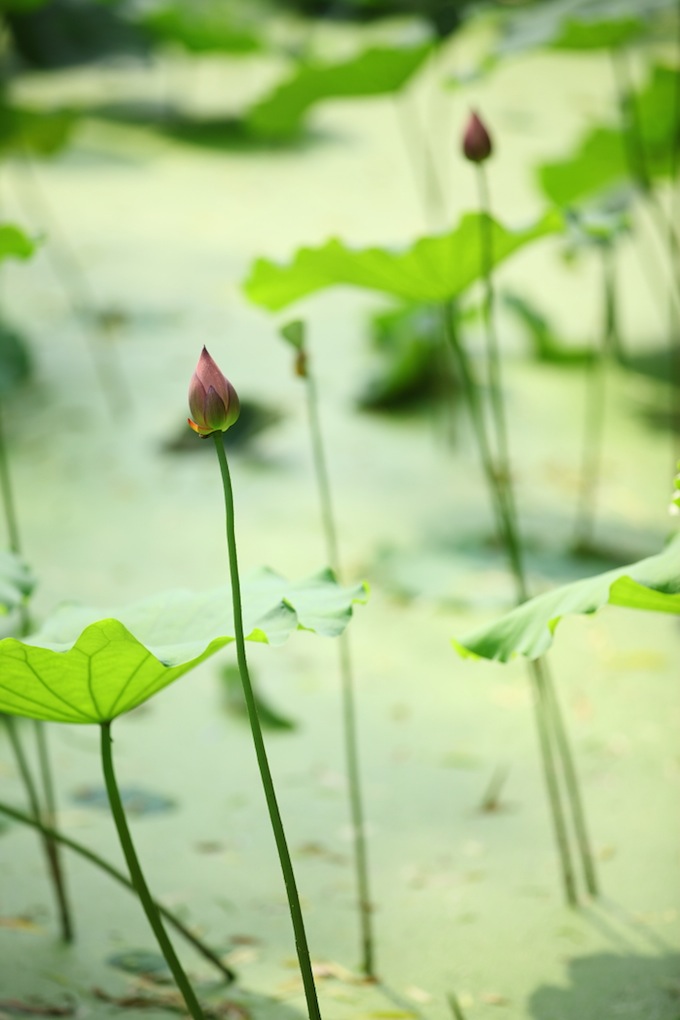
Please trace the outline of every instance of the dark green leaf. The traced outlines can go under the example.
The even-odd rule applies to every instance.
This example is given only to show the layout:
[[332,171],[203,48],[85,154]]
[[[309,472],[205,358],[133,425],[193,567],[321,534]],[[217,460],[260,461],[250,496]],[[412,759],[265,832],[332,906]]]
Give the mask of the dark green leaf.
[[307,110],[320,101],[332,98],[370,96],[394,92],[401,88],[421,65],[431,51],[430,43],[408,48],[380,48],[370,49],[343,63],[308,62],[300,65],[292,75],[252,108],[247,116],[247,123],[255,133],[273,138],[290,136],[299,130]]
[[26,109],[0,102],[0,152],[9,153],[17,153],[29,152],[44,156],[51,155],[63,148],[70,138],[76,121],[75,115],[68,111],[43,111]]
[[[626,153],[626,135],[621,127],[597,127],[585,137],[575,154],[562,161],[543,165],[538,171],[541,186],[548,197],[559,205],[567,205],[611,188],[618,187],[630,179],[631,172]],[[674,99],[679,71],[658,64],[653,69],[648,84],[636,98],[636,105],[640,121],[644,148],[645,170],[651,178],[667,176],[672,168],[671,154],[676,128],[674,121]]]
[[145,28],[159,41],[176,43],[192,53],[224,52],[229,53],[247,53],[256,51],[262,47],[258,32],[253,25],[236,16],[233,6],[225,5],[224,0],[193,0],[189,2],[167,2],[143,8],[136,22]]

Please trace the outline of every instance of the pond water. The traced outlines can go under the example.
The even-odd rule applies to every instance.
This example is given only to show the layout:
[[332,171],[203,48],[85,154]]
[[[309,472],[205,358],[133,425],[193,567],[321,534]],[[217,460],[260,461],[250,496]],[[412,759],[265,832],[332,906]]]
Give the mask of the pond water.
[[[262,697],[295,727],[266,734],[295,863],[325,1018],[450,1017],[447,994],[455,993],[469,1020],[678,1020],[680,981],[677,664],[680,640],[676,619],[612,609],[562,623],[550,658],[576,752],[604,896],[573,911],[563,905],[524,667],[460,661],[449,641],[509,606],[512,596],[502,557],[488,547],[491,518],[465,416],[455,413],[452,443],[445,414],[378,416],[358,413],[353,404],[370,368],[366,317],[387,302],[343,288],[296,305],[309,326],[347,580],[367,578],[373,591],[349,628],[355,663],[379,973],[385,985],[360,982],[336,649],[330,641],[299,633],[282,649],[253,646],[249,656]],[[46,237],[36,260],[4,268],[4,309],[30,338],[35,378],[7,407],[11,460],[24,547],[39,579],[33,610],[38,618],[64,599],[113,606],[167,587],[211,588],[227,579],[221,496],[215,460],[200,443],[169,450],[185,430],[187,384],[204,343],[247,401],[259,401],[282,417],[232,456],[240,559],[244,570],[264,564],[297,579],[325,566],[301,385],[276,328],[291,316],[271,317],[248,305],[239,288],[255,255],[286,259],[298,247],[338,235],[355,244],[405,244],[427,225],[400,129],[409,102],[430,120],[451,219],[475,205],[474,182],[455,145],[470,102],[482,108],[501,142],[491,172],[494,208],[506,223],[525,223],[542,208],[530,166],[567,149],[586,117],[612,108],[605,61],[533,56],[507,64],[482,84],[438,98],[426,80],[399,105],[390,99],[333,102],[314,110],[310,135],[290,150],[216,149],[180,144],[144,126],[115,122],[92,111],[80,121],[72,145],[47,163],[9,162],[2,173],[7,217]],[[229,707],[221,671],[232,655],[224,651],[113,727],[119,778],[134,797],[133,831],[154,892],[233,963],[238,987],[214,992],[214,1001],[239,1001],[257,1017],[305,1015],[287,907],[247,726]],[[15,824],[0,837],[0,1013],[12,1013],[12,1000],[78,1007],[78,1017],[110,1017],[117,1008],[93,994],[128,997],[139,979],[110,963],[117,954],[156,950],[138,904],[90,865],[70,855],[65,863],[79,938],[73,949],[60,946],[39,844],[32,832]],[[535,591],[603,567],[567,557],[578,491],[585,371],[537,364],[509,325],[503,335],[511,443],[524,529],[534,541],[531,565]],[[647,425],[643,412],[666,399],[666,389],[648,378],[611,369],[597,537],[622,563],[659,550],[670,527],[666,511],[673,459],[668,435]],[[147,67],[88,69],[20,79],[16,93],[34,102],[180,99],[193,110],[237,103],[275,72],[265,61],[189,63],[171,54]],[[541,302],[570,342],[592,342],[599,323],[597,268],[592,259],[565,269],[556,242],[546,242],[509,261],[501,280]],[[111,819],[101,805],[97,731],[85,727],[50,727],[63,830],[120,863]],[[663,340],[664,318],[641,278],[638,257],[648,258],[654,240],[640,212],[638,242],[622,252],[623,331],[632,346],[652,349]],[[92,365],[92,328],[76,317],[63,277],[115,323],[108,335],[93,330],[109,384],[121,372],[127,407],[112,415]],[[23,805],[22,791],[4,738],[0,750],[3,798]],[[507,773],[496,812],[479,808],[497,770]],[[206,963],[180,947],[189,970],[199,981],[215,981]],[[448,55],[463,66],[476,39]],[[166,1015],[132,1005],[127,1015]]]

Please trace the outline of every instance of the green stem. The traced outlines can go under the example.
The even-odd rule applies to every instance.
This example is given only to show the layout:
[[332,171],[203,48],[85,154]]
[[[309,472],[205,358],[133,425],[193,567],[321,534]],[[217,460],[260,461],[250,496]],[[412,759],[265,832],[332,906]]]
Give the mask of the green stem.
[[[2,402],[0,400],[0,488],[10,550],[17,556],[21,556],[21,542],[12,486],[5,438]],[[49,870],[57,901],[62,937],[65,942],[73,941],[73,927],[58,847],[48,836],[44,841]],[[16,727],[13,722],[9,726],[11,740],[20,773],[31,808],[38,820],[45,820]],[[44,731],[44,723],[35,721],[35,731],[47,808],[47,818],[53,821],[56,816],[54,793]],[[19,634],[24,637],[31,628],[27,602],[24,598],[19,605]]]
[[[358,910],[361,933],[362,957],[362,969],[367,977],[375,978],[374,947],[372,927],[372,912],[366,834],[362,799],[355,699],[355,683],[351,657],[349,638],[346,632],[341,635],[338,641],[345,751],[348,774],[349,797],[352,826]],[[314,462],[328,559],[336,576],[340,576],[339,546],[325,452],[319,416],[316,383],[307,360],[306,385],[308,415]]]
[[598,349],[589,370],[582,458],[580,496],[574,536],[574,552],[587,552],[593,548],[598,485],[601,471],[606,400],[606,381],[607,369],[616,328],[616,309],[613,251],[610,247],[602,247],[603,289],[603,325]]
[[[509,556],[515,577],[518,603],[524,602],[529,596],[512,479],[509,447],[502,390],[502,374],[494,311],[495,298],[492,280],[493,252],[488,184],[483,165],[479,162],[477,169],[480,209],[480,241],[481,269],[485,287],[484,313],[486,333],[489,390],[498,454],[494,474],[498,490],[497,501]],[[560,760],[585,875],[594,875],[592,854],[588,843],[576,773],[566,732],[549,672],[538,662],[529,667],[535,691],[536,715],[544,763],[545,778],[553,808],[553,821],[561,859],[564,884],[569,903],[576,903],[574,879],[555,763],[555,754]],[[609,341],[614,330],[613,282],[609,277],[606,336]]]
[[573,822],[581,860],[581,865],[587,889],[590,895],[596,898],[599,894],[599,887],[584,809],[580,792],[580,787],[568,739],[567,731],[556,690],[549,675],[547,663],[544,659],[536,659],[534,665],[536,670],[543,675],[543,688],[548,711],[550,715],[563,769],[564,778],[571,806]]
[[110,722],[101,722],[101,751],[103,772],[111,810],[130,875],[131,880],[166,961],[193,1020],[204,1020],[204,1015],[197,999],[163,926],[158,908],[150,892],[141,868],[128,826],[115,775],[111,747],[112,743]]
[[[73,942],[73,928],[64,879],[56,843],[50,836],[43,836],[42,840],[48,868],[57,905],[62,939],[67,943]],[[21,740],[17,731],[16,721],[13,716],[3,714],[2,718],[5,725],[21,779],[23,783],[31,812],[38,826],[43,823],[43,815],[35,786]]]
[[297,953],[310,1020],[321,1020],[315,984],[301,907],[291,859],[273,784],[247,663],[235,530],[233,492],[222,432],[214,432],[213,438],[220,467],[224,493],[226,517],[226,535],[228,548],[237,659],[264,793],[283,875],[295,939]]
[[[528,596],[521,549],[513,515],[514,504],[510,504],[507,498],[507,472],[497,469],[491,452],[479,390],[467,353],[457,334],[452,307],[448,302],[443,309],[444,328],[455,357],[476,439],[484,472],[491,497],[498,531],[508,555],[517,587],[518,602],[524,601]],[[553,749],[551,745],[549,722],[552,700],[546,700],[542,691],[550,682],[543,680],[532,662],[529,668],[544,779],[550,805],[566,900],[573,905],[576,901],[572,863]],[[560,747],[568,752],[567,739]]]
[[487,350],[488,385],[497,445],[497,463],[499,468],[508,472],[506,481],[507,499],[512,500],[509,475],[510,467],[510,457],[502,389],[502,380],[499,347],[494,316],[495,297],[492,272],[493,262],[493,248],[492,227],[488,183],[484,163],[476,163],[476,175],[479,197],[479,222],[481,267],[484,290],[483,313]]
[[547,692],[548,684],[546,676],[541,670],[539,660],[532,660],[529,665],[533,690],[536,726],[544,765],[544,777],[553,809],[552,816],[556,840],[559,852],[563,883],[567,901],[572,907],[577,905],[577,895],[566,824],[559,786],[559,781],[550,731],[551,706],[548,702],[549,696]]
[[[44,836],[49,837],[99,868],[120,884],[136,895],[136,890],[129,878],[103,858],[82,844],[10,805],[0,801],[0,812],[14,820],[37,829]],[[156,902],[157,910],[194,948],[219,970],[227,981],[234,982],[236,974],[224,963],[216,953],[207,946],[173,913],[161,904]]]
[[12,489],[4,430],[3,409],[0,402],[0,486],[2,493],[3,508],[7,531],[9,548],[16,555],[20,555],[20,540],[18,524]]
[[115,328],[104,314],[97,317],[97,302],[88,276],[71,246],[40,184],[37,171],[28,148],[24,146],[21,171],[15,179],[20,186],[16,188],[17,197],[29,216],[38,216],[41,225],[53,242],[45,246],[46,255],[76,317],[80,321],[96,377],[113,420],[119,420],[128,413],[132,405],[131,393],[124,376],[120,358],[115,342]]

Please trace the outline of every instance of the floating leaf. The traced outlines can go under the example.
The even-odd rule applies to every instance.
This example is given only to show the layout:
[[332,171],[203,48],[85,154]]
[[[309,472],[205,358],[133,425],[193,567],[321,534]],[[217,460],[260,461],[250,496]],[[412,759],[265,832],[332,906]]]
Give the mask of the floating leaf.
[[22,153],[29,152],[44,156],[51,155],[63,148],[69,140],[76,122],[76,115],[70,111],[60,110],[34,110],[0,102],[0,151],[5,153],[16,152]]
[[[173,810],[176,806],[176,802],[169,797],[135,786],[130,785],[120,787],[120,794],[126,814],[139,816],[162,813]],[[71,796],[73,801],[85,807],[110,812],[110,803],[107,791],[104,786],[86,786],[75,790]]]
[[[540,184],[547,196],[558,204],[566,205],[613,187],[618,187],[632,176],[626,153],[627,140],[624,130],[618,127],[598,127],[591,131],[583,140],[575,154],[562,161],[543,165],[538,170]],[[674,101],[679,71],[662,65],[655,65],[647,85],[635,98],[644,148],[645,170],[652,177],[669,175],[672,166],[671,154],[675,136]]]
[[247,124],[255,133],[274,138],[288,137],[298,131],[308,109],[320,101],[331,98],[369,96],[395,92],[400,89],[420,66],[431,51],[431,45],[427,43],[407,48],[372,48],[342,63],[305,62],[300,65],[290,78],[277,86],[272,93],[253,106],[247,116]]
[[385,248],[353,249],[334,238],[318,248],[301,248],[287,266],[264,259],[256,261],[243,287],[250,301],[275,311],[311,293],[334,285],[347,284],[392,295],[410,302],[441,302],[457,297],[480,277],[482,262],[480,248],[480,218],[488,219],[494,266],[531,241],[563,230],[563,216],[556,210],[551,210],[534,225],[523,230],[511,231],[486,214],[466,214],[452,232],[441,235],[423,237],[408,248],[398,251]]
[[107,958],[106,962],[111,966],[130,974],[141,976],[155,983],[165,984],[172,982],[172,974],[164,957],[157,953],[144,950],[129,949],[114,954]]
[[[36,634],[22,642],[9,637],[0,642],[0,711],[40,719],[78,723],[97,723],[115,718],[142,703],[234,639],[230,589],[226,587],[209,593],[197,594],[184,591],[166,592],[107,615],[96,609],[67,606],[58,610]],[[366,585],[341,589],[329,570],[303,582],[291,583],[265,568],[243,580],[244,631],[250,640],[280,645],[297,628],[337,637],[351,619],[352,603],[366,601]]]
[[454,647],[465,657],[481,657],[507,662],[517,654],[534,660],[544,654],[552,643],[555,630],[562,617],[568,614],[592,614],[606,604],[644,610],[680,614],[680,534],[661,553],[638,562],[566,585],[528,601],[494,622],[454,642]]
[[671,7],[675,0],[607,0],[603,3],[592,3],[585,5],[578,0],[545,0],[541,4],[509,12],[505,19],[502,38],[497,51],[499,55],[516,55],[528,49],[547,47],[559,50],[583,51],[613,48],[631,43],[643,34],[651,17],[660,10]]
[[191,5],[184,2],[168,2],[144,7],[136,22],[146,29],[159,41],[176,43],[192,53],[224,52],[229,53],[247,53],[259,50],[262,46],[258,34],[251,25],[245,23],[221,0],[192,0]]

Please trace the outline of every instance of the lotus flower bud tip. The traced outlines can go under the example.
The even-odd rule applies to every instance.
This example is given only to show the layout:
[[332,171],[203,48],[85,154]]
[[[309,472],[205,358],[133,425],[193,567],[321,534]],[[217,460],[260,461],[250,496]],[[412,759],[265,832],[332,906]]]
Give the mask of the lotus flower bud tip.
[[475,111],[471,111],[463,137],[462,146],[465,157],[472,162],[479,163],[484,161],[492,154],[492,142],[486,127]]
[[233,386],[222,373],[204,346],[190,383],[189,392],[189,406],[192,417],[187,420],[189,425],[202,439],[219,431],[225,431],[235,423],[239,416],[240,410],[239,398]]

